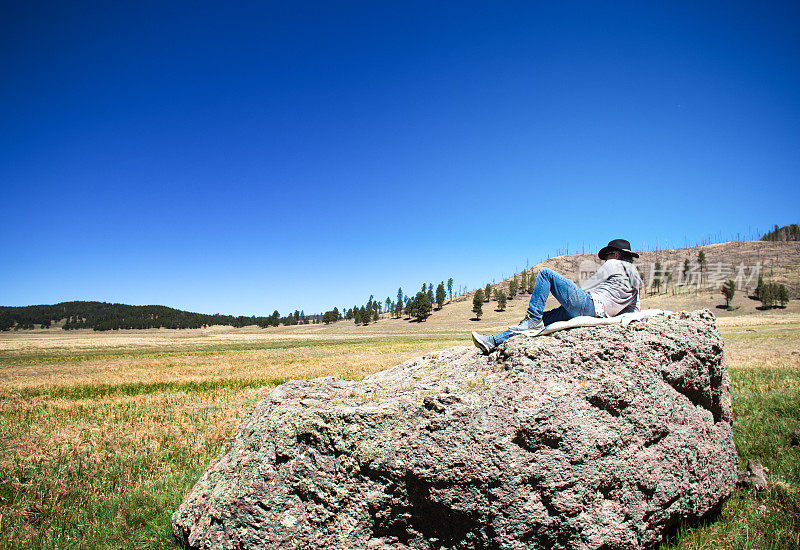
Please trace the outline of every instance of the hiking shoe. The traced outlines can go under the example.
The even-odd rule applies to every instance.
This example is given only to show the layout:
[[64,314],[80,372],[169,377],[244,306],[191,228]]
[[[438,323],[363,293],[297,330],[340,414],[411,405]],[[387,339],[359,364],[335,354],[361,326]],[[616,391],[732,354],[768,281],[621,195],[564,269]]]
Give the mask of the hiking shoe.
[[483,354],[487,355],[491,353],[497,347],[492,337],[486,335],[482,335],[472,330],[472,338],[475,345],[477,347],[481,350]]
[[545,326],[542,320],[535,320],[527,317],[519,324],[514,326],[510,326],[508,330],[519,334],[536,335],[544,330]]

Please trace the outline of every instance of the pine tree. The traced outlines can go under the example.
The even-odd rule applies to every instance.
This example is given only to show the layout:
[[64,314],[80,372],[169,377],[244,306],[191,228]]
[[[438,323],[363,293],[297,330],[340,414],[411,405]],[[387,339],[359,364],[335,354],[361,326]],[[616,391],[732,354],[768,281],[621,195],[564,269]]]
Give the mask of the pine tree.
[[434,291],[432,283],[429,283],[426,295],[427,295],[428,298],[431,305],[434,303]]
[[[413,308],[414,312],[414,317],[420,322],[424,320],[430,315],[432,308],[432,302],[429,298],[428,293],[419,292],[415,298],[415,303]],[[430,292],[430,285],[427,290]]]
[[730,310],[730,303],[734,296],[735,292],[735,283],[733,279],[728,279],[722,286],[722,293],[726,300],[726,308]]
[[441,283],[437,286],[436,293],[436,301],[440,310],[443,308],[444,303],[446,296],[444,282],[439,282]]
[[402,288],[398,288],[397,299],[395,305],[395,309],[396,317],[399,318],[402,316],[402,312],[403,308],[404,300]]
[[447,284],[448,294],[450,299],[452,300],[453,296],[453,287],[454,281],[452,277],[451,276],[448,280]]
[[789,300],[787,287],[782,284],[778,286],[777,299],[779,301],[782,308],[785,307]]
[[528,294],[533,294],[533,291],[535,284],[536,277],[535,277],[532,272],[530,276],[528,279]]
[[498,310],[503,311],[506,309],[507,301],[507,297],[505,293],[502,289],[495,289],[495,298],[498,303]]
[[417,307],[419,303],[418,298],[420,291],[412,298],[407,297],[406,308],[406,315],[410,318],[416,318],[417,312]]
[[761,295],[765,287],[764,280],[763,282],[763,278],[760,274],[757,281],[757,285],[755,289],[755,295],[758,300],[761,300]]
[[702,280],[705,268],[707,261],[705,253],[701,250],[698,254],[697,258],[697,262],[700,267],[701,277],[700,282],[702,286]]
[[520,290],[520,294],[524,294],[528,286],[528,276],[527,269],[522,271],[521,277]]
[[660,292],[661,282],[662,265],[659,259],[656,259],[654,270],[653,279],[652,283],[654,288],[656,292]]
[[765,309],[773,307],[774,303],[773,286],[772,282],[763,286],[759,295],[759,299],[762,303],[762,307]]
[[516,274],[515,274],[512,279],[509,283],[509,292],[508,299],[513,300],[513,299],[516,295],[518,290],[518,284],[519,284],[517,279]]
[[473,306],[472,310],[476,315],[477,318],[480,319],[482,312],[482,305],[484,301],[483,289],[478,289],[475,293],[473,300]]
[[485,303],[490,301],[491,293],[492,288],[490,284],[487,283],[484,289],[484,299]]

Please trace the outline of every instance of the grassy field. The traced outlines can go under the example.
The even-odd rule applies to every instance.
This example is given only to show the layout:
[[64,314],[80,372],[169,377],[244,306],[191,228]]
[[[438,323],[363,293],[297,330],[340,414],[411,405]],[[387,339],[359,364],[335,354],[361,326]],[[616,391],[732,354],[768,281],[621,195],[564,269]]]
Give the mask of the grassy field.
[[[333,375],[357,379],[433,349],[468,344],[468,323],[456,331],[446,322],[419,325],[384,319],[364,330],[343,322],[331,327],[304,326],[265,330],[217,328],[193,331],[121,331],[107,335],[89,332],[42,331],[0,334],[0,548],[175,548],[170,529],[170,515],[252,406],[276,385],[290,378]],[[720,320],[733,381],[736,443],[742,460],[757,458],[772,471],[773,487],[762,495],[739,489],[714,520],[699,526],[683,526],[664,548],[800,548],[800,445],[792,437],[800,428],[800,315],[733,316]],[[471,324],[486,330],[517,318],[513,309]]]
[[749,458],[756,458],[769,469],[773,484],[769,490],[758,494],[753,490],[738,489],[723,507],[718,517],[700,526],[681,526],[676,535],[664,548],[675,549],[793,549],[800,548],[800,440],[800,360],[800,320],[794,315],[783,319],[748,317],[731,318],[720,321],[720,330],[726,342],[726,353],[732,380],[734,416],[734,436],[742,470]]

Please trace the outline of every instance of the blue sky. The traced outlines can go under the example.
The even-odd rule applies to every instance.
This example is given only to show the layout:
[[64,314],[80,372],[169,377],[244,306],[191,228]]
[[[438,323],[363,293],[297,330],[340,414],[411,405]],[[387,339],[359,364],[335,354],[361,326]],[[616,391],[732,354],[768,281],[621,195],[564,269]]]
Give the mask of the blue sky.
[[800,154],[800,4],[727,2],[614,3],[312,2],[193,2],[31,3],[6,4],[0,27],[0,200],[3,213],[0,272],[0,305],[24,305],[77,299],[168,305],[200,312],[257,315],[301,309],[311,313],[354,304],[449,278],[472,289],[563,248],[597,247],[616,237],[628,238],[635,247],[692,243],[710,235],[733,236],[798,221]]

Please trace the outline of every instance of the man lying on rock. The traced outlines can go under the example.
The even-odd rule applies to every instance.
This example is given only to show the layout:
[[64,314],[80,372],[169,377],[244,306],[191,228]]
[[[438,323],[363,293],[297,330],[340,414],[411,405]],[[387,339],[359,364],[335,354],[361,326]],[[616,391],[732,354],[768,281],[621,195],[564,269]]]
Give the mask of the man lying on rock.
[[[631,251],[630,243],[623,239],[614,239],[598,252],[598,257],[605,262],[593,276],[579,286],[556,272],[546,268],[539,271],[527,310],[526,316],[521,323],[495,336],[482,335],[472,331],[473,342],[483,353],[487,355],[512,336],[519,334],[537,335],[552,323],[567,320],[577,316],[612,317],[624,313],[636,312],[640,310],[639,290],[642,285],[641,277],[632,262],[639,255]],[[546,300],[551,293],[562,306],[544,312]]]

